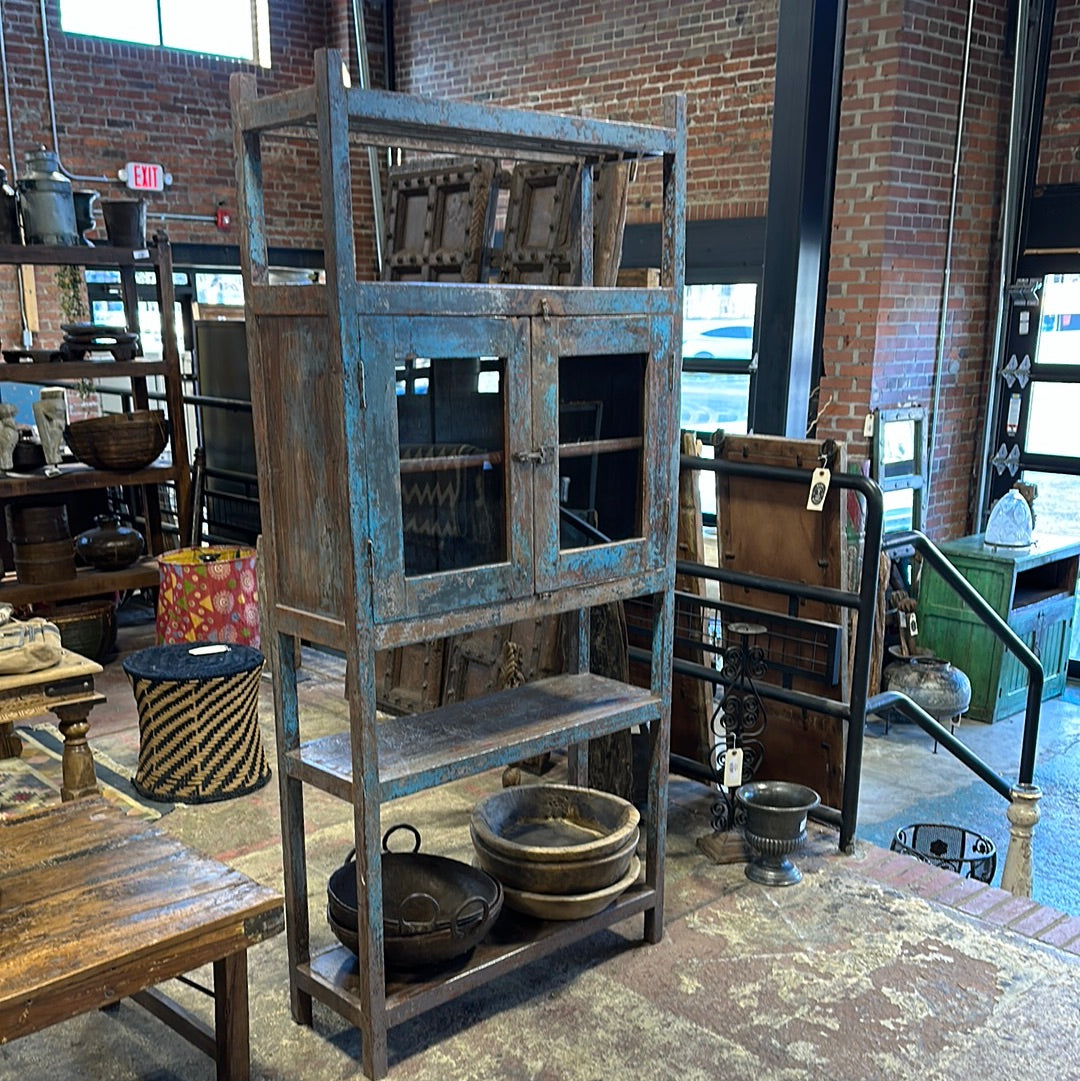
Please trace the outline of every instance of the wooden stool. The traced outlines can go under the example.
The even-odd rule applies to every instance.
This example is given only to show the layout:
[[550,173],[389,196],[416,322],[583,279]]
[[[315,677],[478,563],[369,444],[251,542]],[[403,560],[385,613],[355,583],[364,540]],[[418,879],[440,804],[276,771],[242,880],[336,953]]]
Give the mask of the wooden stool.
[[17,757],[22,753],[22,742],[13,732],[14,723],[51,712],[56,715],[63,740],[61,798],[66,801],[97,794],[98,790],[92,754],[86,738],[90,710],[107,699],[94,690],[94,676],[102,672],[102,666],[74,652],[63,650],[58,664],[36,672],[0,676],[0,758]]
[[[247,1081],[250,1075],[247,948],[283,930],[283,900],[277,893],[222,864],[197,853],[141,819],[129,818],[97,797],[61,804],[0,822],[0,1044],[130,997],[216,1061],[218,1081]],[[214,1026],[209,1026],[156,989],[156,984],[213,963]]]

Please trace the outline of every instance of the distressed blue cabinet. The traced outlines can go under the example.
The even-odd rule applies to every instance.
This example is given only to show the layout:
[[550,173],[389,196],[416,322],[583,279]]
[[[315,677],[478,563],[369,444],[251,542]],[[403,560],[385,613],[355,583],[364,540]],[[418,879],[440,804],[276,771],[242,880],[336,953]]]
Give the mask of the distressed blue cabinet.
[[[663,923],[678,417],[685,211],[685,101],[675,96],[665,103],[665,126],[646,126],[433,100],[345,87],[339,53],[316,53],[314,85],[259,98],[253,76],[233,76],[232,94],[252,398],[263,527],[261,551],[263,638],[274,674],[292,1011],[308,1024],[316,997],[359,1025],[365,1075],[380,1079],[387,1071],[387,1028],[500,974],[630,916],[643,916],[645,940],[658,941]],[[530,926],[525,934],[482,945],[452,978],[402,981],[384,969],[380,856],[382,802],[561,747],[568,749],[572,780],[585,776],[588,740],[640,725],[651,734],[644,879],[600,913],[577,922]],[[364,144],[488,159],[476,175],[494,176],[493,162],[562,162],[578,180],[556,190],[577,193],[578,277],[560,268],[556,284],[529,284],[532,234],[514,217],[502,284],[410,280],[409,260],[395,262],[390,281],[367,281],[357,274],[353,188],[363,186]],[[376,719],[375,651],[562,612],[572,617],[571,672],[414,716]],[[355,830],[359,929],[357,958],[341,948],[312,951],[309,933],[309,887],[304,823],[303,786],[312,786],[350,803]],[[643,197],[662,207],[661,283],[648,289],[592,286],[594,206],[599,220],[611,205],[593,197],[593,178],[651,157],[663,167],[639,170]],[[306,132],[318,153],[326,283],[287,287],[271,282],[267,245],[274,170],[295,159],[295,140]],[[589,674],[588,608],[640,595],[653,597],[652,684],[644,688]],[[307,740],[296,688],[295,643],[299,639],[341,650],[349,664],[348,732]]]

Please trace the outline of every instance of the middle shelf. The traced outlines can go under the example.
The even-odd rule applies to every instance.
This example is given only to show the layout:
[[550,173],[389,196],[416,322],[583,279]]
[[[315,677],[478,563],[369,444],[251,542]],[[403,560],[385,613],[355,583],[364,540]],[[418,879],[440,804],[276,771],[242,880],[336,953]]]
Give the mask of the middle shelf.
[[[649,690],[592,674],[567,674],[547,678],[418,714],[386,719],[376,726],[379,773],[379,798],[382,802],[533,756],[659,718],[662,700]],[[346,801],[354,800],[350,735],[343,732],[307,742],[285,753],[289,774]]]

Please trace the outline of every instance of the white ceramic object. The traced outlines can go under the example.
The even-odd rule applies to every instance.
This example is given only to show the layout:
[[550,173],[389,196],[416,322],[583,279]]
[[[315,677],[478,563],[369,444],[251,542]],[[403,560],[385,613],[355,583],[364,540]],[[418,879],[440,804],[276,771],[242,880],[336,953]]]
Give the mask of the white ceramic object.
[[997,547],[1023,548],[1032,545],[1033,529],[1033,520],[1029,503],[1017,489],[1010,489],[998,501],[991,510],[983,542],[988,546]]

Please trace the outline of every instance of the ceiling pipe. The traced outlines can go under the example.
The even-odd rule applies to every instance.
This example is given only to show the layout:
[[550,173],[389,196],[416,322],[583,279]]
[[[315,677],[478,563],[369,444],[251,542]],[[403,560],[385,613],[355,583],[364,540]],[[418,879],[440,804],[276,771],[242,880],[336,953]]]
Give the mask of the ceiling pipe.
[[[4,26],[4,8],[0,2],[0,68],[2,72],[6,124],[7,129],[9,156],[9,166],[11,181],[13,188],[17,180],[17,169],[11,106],[10,85],[6,49],[6,34]],[[17,266],[13,270],[16,276],[22,345],[25,350],[31,347],[33,339],[29,325],[25,292],[26,287],[21,267]]]
[[946,343],[956,218],[957,212],[959,178],[969,78],[975,0],[969,0],[955,141],[945,254],[937,339],[932,380],[932,402],[929,414],[929,429],[925,484],[921,490],[922,516],[920,520],[924,522],[934,469],[936,440],[939,432],[938,414],[944,370],[944,358]]
[[106,176],[80,175],[72,173],[63,165],[57,129],[54,90],[51,61],[51,52],[46,5],[46,0],[40,0],[40,9],[46,80],[53,149],[56,153],[60,172],[69,179],[82,182],[113,183],[113,179]]

